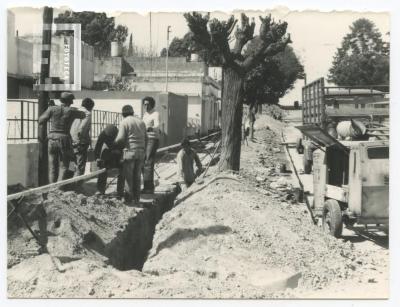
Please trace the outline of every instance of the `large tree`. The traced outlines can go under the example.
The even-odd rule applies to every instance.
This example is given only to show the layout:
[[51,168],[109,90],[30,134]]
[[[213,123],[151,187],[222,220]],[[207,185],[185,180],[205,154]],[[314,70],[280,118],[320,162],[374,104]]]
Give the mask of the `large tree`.
[[125,41],[128,34],[128,30],[126,26],[118,25],[115,24],[114,17],[107,17],[106,13],[100,13],[88,11],[79,12],[67,11],[59,14],[54,20],[55,23],[77,23],[81,24],[81,39],[88,44],[93,46],[95,55],[101,57],[110,56],[111,42],[116,41],[121,44]]
[[374,24],[369,19],[362,18],[355,21],[350,28],[350,32],[344,37],[340,48],[337,49],[332,66],[329,71],[329,81],[341,86],[348,85],[376,85],[389,83],[389,44],[383,41],[381,34]]
[[232,15],[226,22],[215,19],[210,20],[209,14],[203,15],[197,12],[184,14],[190,30],[193,34],[194,48],[203,52],[202,58],[209,64],[223,67],[223,76],[222,127],[222,148],[219,165],[219,170],[231,170],[238,171],[240,167],[241,135],[241,127],[243,111],[242,105],[243,101],[243,86],[247,73],[267,57],[271,57],[284,50],[286,46],[290,41],[290,36],[286,36],[287,22],[274,22],[270,16],[260,18],[261,24],[258,37],[260,43],[246,56],[242,52],[245,45],[254,38],[255,20],[250,21],[246,14],[241,14],[241,25],[237,26],[234,34],[235,42],[230,46],[231,35],[238,21]]
[[[244,89],[243,102],[249,106],[249,112],[256,113],[259,105],[266,104],[270,105],[278,103],[280,98],[282,98],[289,90],[293,89],[296,80],[304,78],[304,69],[302,65],[291,47],[287,46],[284,50],[272,57],[266,57],[254,68],[247,74],[244,84]],[[249,53],[259,44],[258,39],[255,39],[248,44],[245,54]],[[255,116],[249,116],[250,122],[250,138],[253,139],[253,127],[255,119]]]

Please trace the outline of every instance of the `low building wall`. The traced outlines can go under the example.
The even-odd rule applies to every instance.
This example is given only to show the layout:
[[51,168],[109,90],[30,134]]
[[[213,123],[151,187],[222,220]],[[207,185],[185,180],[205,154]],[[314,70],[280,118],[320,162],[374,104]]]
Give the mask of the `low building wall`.
[[38,170],[39,148],[39,143],[20,143],[16,144],[7,144],[7,185],[17,184],[21,184],[26,187],[36,187],[38,184]]

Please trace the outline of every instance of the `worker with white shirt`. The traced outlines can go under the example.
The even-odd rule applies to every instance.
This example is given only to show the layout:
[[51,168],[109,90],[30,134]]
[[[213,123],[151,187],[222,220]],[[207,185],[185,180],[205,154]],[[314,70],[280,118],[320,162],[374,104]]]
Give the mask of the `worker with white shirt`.
[[143,116],[143,120],[146,126],[147,136],[147,141],[145,155],[145,160],[143,170],[143,178],[144,184],[142,193],[150,194],[154,193],[154,170],[155,158],[157,150],[159,146],[159,141],[160,133],[159,129],[160,125],[160,117],[159,113],[155,109],[155,101],[153,97],[146,96],[142,99],[143,107],[144,105],[145,112]]

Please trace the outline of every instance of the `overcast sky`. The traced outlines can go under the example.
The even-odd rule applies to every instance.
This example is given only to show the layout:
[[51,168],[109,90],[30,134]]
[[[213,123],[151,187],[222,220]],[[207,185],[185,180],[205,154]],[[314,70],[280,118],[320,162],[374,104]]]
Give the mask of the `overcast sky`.
[[[258,16],[271,13],[274,18],[288,21],[288,30],[293,42],[292,46],[304,65],[308,82],[320,77],[326,77],[336,50],[340,45],[342,39],[349,31],[349,26],[357,19],[363,17],[373,21],[382,34],[385,40],[390,40],[386,33],[390,31],[390,23],[389,14],[379,13],[334,12],[330,13],[314,11],[303,12],[282,9],[262,12],[251,11],[245,13],[251,17],[255,17],[257,22],[256,35],[258,31],[259,21]],[[153,50],[158,52],[166,46],[166,29],[169,24],[172,30],[171,37],[182,37],[188,30],[185,20],[182,13],[152,13],[152,25],[151,30]],[[134,44],[140,48],[150,48],[150,21],[149,14],[143,15],[135,13],[108,13],[115,17],[116,23],[126,25],[133,36]],[[15,15],[16,27],[21,35],[29,34],[33,32],[40,33],[41,9],[24,9],[12,9]],[[299,80],[293,90],[280,101],[285,104],[292,104],[294,100],[301,100],[301,88],[304,81]],[[230,16],[220,12],[214,12],[210,16],[224,19]],[[233,13],[239,17],[239,12]],[[59,11],[55,10],[54,17]]]

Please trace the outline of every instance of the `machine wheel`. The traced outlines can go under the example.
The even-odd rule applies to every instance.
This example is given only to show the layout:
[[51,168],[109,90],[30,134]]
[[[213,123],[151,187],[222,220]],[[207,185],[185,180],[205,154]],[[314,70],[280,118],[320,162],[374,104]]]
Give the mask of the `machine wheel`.
[[331,234],[332,235],[337,238],[341,237],[343,226],[343,222],[341,209],[338,202],[336,200],[332,199],[327,199],[329,200],[326,200],[323,208],[322,225],[324,231]]

